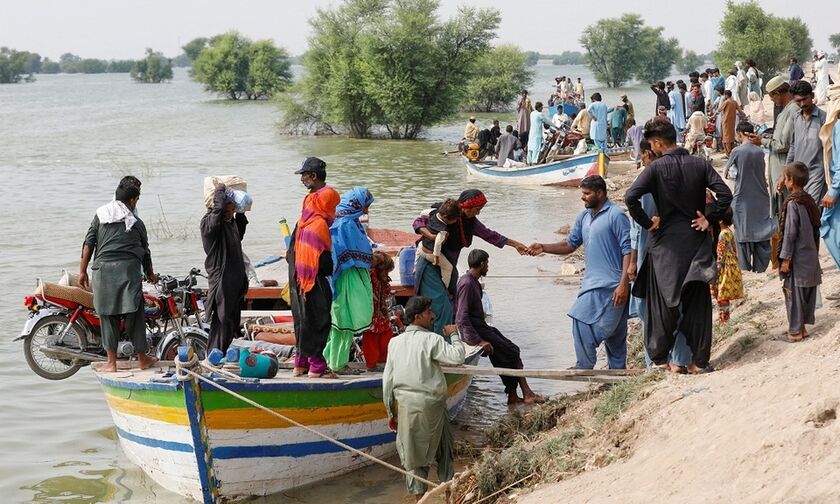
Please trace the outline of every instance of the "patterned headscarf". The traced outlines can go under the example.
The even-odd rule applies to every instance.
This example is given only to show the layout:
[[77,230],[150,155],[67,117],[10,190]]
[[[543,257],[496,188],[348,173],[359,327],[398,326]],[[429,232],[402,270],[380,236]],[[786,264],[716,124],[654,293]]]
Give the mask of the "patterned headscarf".
[[301,216],[297,223],[294,248],[295,254],[295,270],[298,288],[300,292],[305,294],[313,288],[318,271],[319,261],[322,252],[331,250],[331,240],[329,227],[335,219],[335,213],[336,207],[340,200],[340,196],[332,187],[325,187],[313,193],[308,194],[303,202],[303,207]]
[[462,192],[458,199],[459,207],[463,209],[483,207],[487,202],[486,196],[480,190],[474,189],[470,189]]
[[369,240],[359,220],[363,214],[365,209],[373,203],[374,198],[366,187],[357,186],[344,193],[336,210],[336,220],[330,227],[330,233],[332,241],[332,250],[334,267],[333,280],[337,279],[338,275],[345,270],[354,267],[366,269],[370,269],[372,260],[372,248]]

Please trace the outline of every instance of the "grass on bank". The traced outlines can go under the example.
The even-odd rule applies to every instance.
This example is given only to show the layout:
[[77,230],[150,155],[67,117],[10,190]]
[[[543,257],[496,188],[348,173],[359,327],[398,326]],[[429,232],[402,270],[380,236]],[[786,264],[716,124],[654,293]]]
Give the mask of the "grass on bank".
[[[615,418],[632,404],[649,385],[661,379],[663,373],[646,373],[608,387],[600,387],[600,392],[591,390],[574,396],[564,397],[524,410],[516,410],[502,418],[496,425],[483,433],[484,448],[471,466],[472,474],[467,481],[459,482],[455,503],[494,502],[504,490],[524,484],[539,481],[555,481],[582,471],[591,455],[577,443],[589,431],[595,434],[606,429]],[[593,416],[595,425],[585,427],[580,419],[573,419],[561,430],[545,434],[558,426],[559,421],[576,404],[596,397],[594,409],[584,414]]]

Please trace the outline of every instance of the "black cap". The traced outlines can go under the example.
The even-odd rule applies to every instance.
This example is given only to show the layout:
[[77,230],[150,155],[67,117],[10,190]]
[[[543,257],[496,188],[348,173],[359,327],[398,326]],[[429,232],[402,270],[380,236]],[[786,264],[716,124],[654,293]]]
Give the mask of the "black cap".
[[307,157],[303,162],[301,168],[293,173],[296,174],[300,174],[308,172],[326,174],[326,163],[319,158],[315,157]]

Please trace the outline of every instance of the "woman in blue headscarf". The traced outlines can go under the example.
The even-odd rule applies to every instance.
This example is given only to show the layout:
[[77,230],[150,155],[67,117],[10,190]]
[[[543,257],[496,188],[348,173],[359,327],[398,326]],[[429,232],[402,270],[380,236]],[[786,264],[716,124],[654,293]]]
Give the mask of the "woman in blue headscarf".
[[370,326],[373,315],[373,294],[370,273],[372,258],[372,247],[360,220],[374,200],[367,188],[357,186],[343,194],[336,210],[336,219],[330,228],[334,269],[332,277],[333,287],[333,301],[331,311],[332,324],[324,355],[330,370],[339,371],[347,365],[354,335],[362,333]]

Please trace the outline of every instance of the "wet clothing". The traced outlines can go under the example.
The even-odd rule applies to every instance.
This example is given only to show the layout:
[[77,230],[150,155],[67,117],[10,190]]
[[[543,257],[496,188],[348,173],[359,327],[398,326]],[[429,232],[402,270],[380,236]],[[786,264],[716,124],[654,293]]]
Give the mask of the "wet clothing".
[[84,241],[94,254],[91,266],[91,285],[93,289],[94,306],[101,321],[101,334],[103,347],[108,351],[116,351],[120,335],[119,322],[124,317],[126,321],[126,334],[132,341],[138,353],[145,353],[147,349],[144,319],[144,307],[142,285],[142,268],[152,272],[151,254],[149,250],[147,233],[143,221],[132,214],[129,218],[133,222],[130,226],[123,220],[105,223],[101,223],[99,216],[94,216]]
[[[770,260],[770,239],[777,229],[777,222],[770,213],[768,188],[765,177],[765,165],[763,149],[747,141],[734,149],[726,166],[725,172],[730,174],[735,171],[735,188],[732,205],[733,213],[733,225],[737,242],[741,269],[757,272],[764,272]],[[747,251],[751,254],[745,257],[742,253]],[[742,244],[758,244],[754,246],[746,246]]]
[[653,361],[659,364],[664,364],[674,341],[674,332],[679,327],[688,340],[696,365],[704,368],[708,363],[711,346],[711,301],[709,285],[716,276],[715,260],[711,233],[693,230],[690,222],[706,209],[706,188],[711,189],[717,198],[706,215],[708,222],[717,222],[732,200],[732,192],[707,160],[691,155],[684,148],[674,148],[654,161],[640,174],[625,195],[625,200],[631,216],[644,229],[649,229],[653,223],[640,204],[641,195],[652,193],[661,220],[659,229],[650,233],[646,257],[638,273],[638,280],[633,287],[633,295],[646,298],[646,319],[649,323],[646,345]]
[[[457,311],[455,320],[463,341],[471,345],[477,345],[482,341],[487,341],[493,346],[493,352],[488,356],[494,368],[523,369],[519,347],[509,340],[496,328],[489,325],[486,321],[486,316],[482,301],[482,289],[478,281],[470,272],[466,272],[458,279],[457,290]],[[519,378],[510,376],[500,376],[507,394],[515,392],[519,383]]]
[[[396,445],[403,467],[408,471],[421,470],[415,474],[425,476],[432,464],[437,463],[439,479],[446,481],[452,478],[452,449],[453,442],[447,411],[448,386],[441,365],[460,365],[464,363],[465,350],[457,333],[451,335],[449,344],[442,336],[415,325],[409,325],[403,334],[391,339],[388,348],[388,358],[383,376],[383,399],[388,416],[397,418],[397,430]],[[407,484],[412,494],[423,494],[427,488],[421,483],[407,477]]]
[[205,264],[209,286],[205,306],[206,317],[210,320],[210,329],[208,350],[217,349],[226,352],[232,340],[239,335],[241,312],[248,287],[248,281],[241,244],[248,222],[244,213],[237,214],[229,221],[225,221],[226,195],[224,189],[216,189],[212,208],[205,214],[200,223],[202,243],[206,255]]
[[610,369],[623,369],[626,365],[626,341],[628,305],[615,306],[611,297],[619,284],[623,268],[623,257],[630,254],[629,221],[623,210],[608,199],[595,215],[588,209],[583,210],[578,216],[567,239],[569,245],[576,248],[583,245],[585,252],[585,265],[583,281],[576,300],[567,315],[573,319],[573,332],[577,360],[576,367],[582,369],[592,369],[595,364],[596,349],[601,342],[605,342]]
[[786,162],[801,161],[809,168],[809,178],[804,190],[811,195],[817,205],[821,205],[821,201],[827,190],[823,153],[823,145],[819,137],[819,131],[827,119],[826,112],[814,106],[809,116],[805,117],[799,111],[793,119],[793,130],[791,143]]

